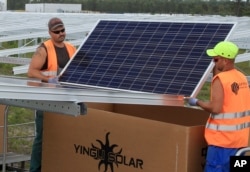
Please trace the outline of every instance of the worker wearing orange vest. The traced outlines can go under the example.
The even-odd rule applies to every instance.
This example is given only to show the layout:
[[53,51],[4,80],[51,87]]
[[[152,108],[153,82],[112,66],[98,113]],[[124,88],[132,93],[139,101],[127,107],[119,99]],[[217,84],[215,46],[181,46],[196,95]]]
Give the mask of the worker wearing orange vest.
[[[36,78],[49,83],[55,84],[59,84],[58,80],[58,76],[60,73],[61,69],[63,69],[74,54],[76,52],[76,48],[72,45],[64,41],[66,35],[64,25],[61,19],[57,18],[51,18],[48,24],[48,28],[51,39],[44,42],[39,46],[34,54],[33,54],[31,62],[29,67],[28,74],[29,77]],[[36,137],[35,137],[32,149],[30,165],[30,172],[41,172],[42,165],[42,144],[43,122],[43,111],[37,110],[36,113],[36,117],[35,121],[36,125]]]
[[[53,42],[49,39],[43,43],[45,47],[47,50],[47,56],[50,57],[46,60],[48,60],[47,67],[45,70],[42,70],[42,74],[49,77],[50,78],[56,77],[59,73],[58,62],[55,48]],[[76,50],[75,47],[70,44],[66,42],[64,42],[66,49],[69,55],[69,58],[73,57],[74,54]]]
[[230,156],[234,156],[239,149],[248,146],[250,121],[250,93],[247,78],[241,72],[234,68],[234,62],[239,50],[237,46],[233,43],[228,41],[219,42],[213,49],[207,49],[207,55],[213,57],[214,66],[217,71],[215,76],[213,77],[211,85],[211,100],[207,102],[202,101],[195,98],[189,98],[189,105],[197,105],[211,113],[205,128],[205,138],[208,144],[208,148],[206,160],[205,172],[230,172]]

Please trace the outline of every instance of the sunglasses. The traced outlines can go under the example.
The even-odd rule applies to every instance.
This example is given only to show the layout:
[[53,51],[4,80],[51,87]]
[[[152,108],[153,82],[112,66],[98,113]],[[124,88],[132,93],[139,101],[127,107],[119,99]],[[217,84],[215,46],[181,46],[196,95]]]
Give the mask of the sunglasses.
[[214,58],[213,60],[215,63],[219,61],[219,59],[218,58]]
[[59,34],[60,32],[63,33],[65,32],[65,28],[60,30],[54,31],[50,31],[53,32],[55,34]]

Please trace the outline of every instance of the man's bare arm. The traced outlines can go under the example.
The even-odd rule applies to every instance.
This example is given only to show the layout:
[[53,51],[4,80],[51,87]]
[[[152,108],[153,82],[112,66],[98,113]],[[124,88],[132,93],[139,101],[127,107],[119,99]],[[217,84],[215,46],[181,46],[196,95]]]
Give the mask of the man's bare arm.
[[46,58],[47,54],[45,48],[43,47],[38,47],[36,51],[33,55],[29,66],[28,73],[28,77],[40,79],[47,82],[48,81],[48,77],[42,74],[40,70],[41,70],[41,69],[45,63],[46,62]]
[[219,79],[220,78],[216,78],[213,83],[212,86],[212,91],[213,91],[211,96],[211,100],[207,102],[206,102],[199,100],[197,101],[197,105],[204,109],[205,110],[211,113],[215,113],[213,114],[219,113],[221,112],[223,104],[224,94],[223,87]]

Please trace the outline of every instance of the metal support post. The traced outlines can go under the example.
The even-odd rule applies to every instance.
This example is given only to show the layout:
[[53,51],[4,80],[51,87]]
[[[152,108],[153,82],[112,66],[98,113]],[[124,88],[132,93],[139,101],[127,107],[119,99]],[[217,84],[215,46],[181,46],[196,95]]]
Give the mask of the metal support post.
[[239,149],[236,153],[236,156],[240,156],[245,153],[248,152],[250,152],[250,147],[246,147],[246,148]]

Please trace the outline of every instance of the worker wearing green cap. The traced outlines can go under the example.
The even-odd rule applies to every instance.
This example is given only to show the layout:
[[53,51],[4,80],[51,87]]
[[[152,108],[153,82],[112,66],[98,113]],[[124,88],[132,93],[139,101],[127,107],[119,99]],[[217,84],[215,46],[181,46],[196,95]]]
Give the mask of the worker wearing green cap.
[[207,121],[205,129],[205,138],[208,145],[208,149],[206,159],[205,172],[230,172],[230,156],[234,156],[239,149],[248,146],[250,121],[250,94],[248,82],[246,76],[235,68],[234,65],[235,59],[238,54],[239,48],[234,43],[227,41],[222,41],[215,45],[215,47],[206,51],[207,55],[211,57],[214,63],[214,71],[216,71],[211,83],[210,101],[202,101],[195,98],[189,98],[188,103],[192,106],[199,106],[210,113],[210,116]]

